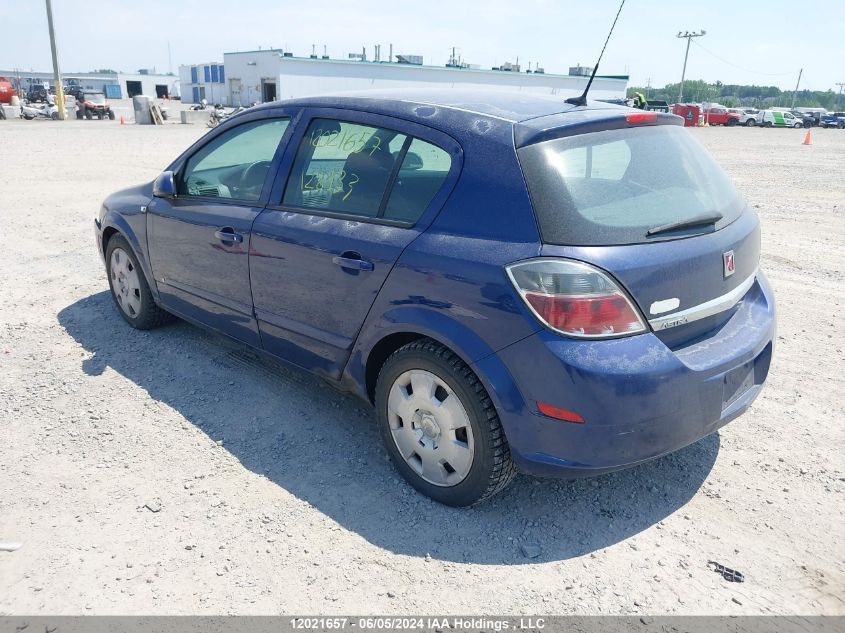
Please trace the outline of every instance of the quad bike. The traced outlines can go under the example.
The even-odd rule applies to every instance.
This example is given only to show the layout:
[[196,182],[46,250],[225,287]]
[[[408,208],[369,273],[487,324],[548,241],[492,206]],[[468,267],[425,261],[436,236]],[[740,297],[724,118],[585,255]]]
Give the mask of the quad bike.
[[27,120],[32,120],[38,118],[42,118],[55,120],[59,120],[59,111],[57,106],[53,103],[46,103],[40,107],[35,107],[30,104],[23,105],[21,108],[21,117]]
[[95,116],[99,119],[107,118],[111,120],[115,120],[115,114],[102,93],[86,92],[83,95],[81,100],[77,100],[77,105],[76,118],[80,120],[84,118],[90,120]]

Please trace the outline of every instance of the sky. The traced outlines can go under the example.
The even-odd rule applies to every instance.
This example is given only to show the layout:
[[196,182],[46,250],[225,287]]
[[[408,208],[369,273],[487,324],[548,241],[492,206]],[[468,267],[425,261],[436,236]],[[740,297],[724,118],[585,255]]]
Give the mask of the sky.
[[[395,53],[422,54],[427,65],[444,65],[454,45],[464,61],[486,68],[506,62],[539,63],[547,72],[564,74],[575,64],[593,66],[618,8],[618,0],[398,0],[298,0],[106,0],[98,2],[52,0],[61,71],[68,74],[106,68],[130,72],[144,67],[178,74],[178,65],[223,61],[223,52],[271,47],[282,48],[300,57],[309,55],[313,45],[337,59],[366,47],[371,59],[374,45],[380,43],[383,60],[392,42]],[[845,82],[845,40],[841,35],[842,18],[842,4],[831,0],[810,3],[776,0],[677,2],[653,0],[627,0],[601,66],[601,74],[629,74],[631,86],[660,86],[680,80],[686,41],[675,36],[680,31],[707,31],[705,36],[692,41],[686,78],[730,83],[772,85],[793,90],[800,68],[804,67],[801,89],[839,91],[836,82]],[[0,68],[48,71],[52,68],[44,0],[0,0]]]

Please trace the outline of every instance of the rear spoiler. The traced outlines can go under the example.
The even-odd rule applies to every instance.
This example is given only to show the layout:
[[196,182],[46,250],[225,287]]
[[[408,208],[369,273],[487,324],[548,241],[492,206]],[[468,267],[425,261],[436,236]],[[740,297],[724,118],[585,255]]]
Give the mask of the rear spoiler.
[[684,118],[672,114],[628,108],[614,108],[612,109],[592,109],[572,111],[525,120],[514,125],[514,139],[516,148],[560,138],[594,132],[627,128],[635,126],[674,125],[683,126]]

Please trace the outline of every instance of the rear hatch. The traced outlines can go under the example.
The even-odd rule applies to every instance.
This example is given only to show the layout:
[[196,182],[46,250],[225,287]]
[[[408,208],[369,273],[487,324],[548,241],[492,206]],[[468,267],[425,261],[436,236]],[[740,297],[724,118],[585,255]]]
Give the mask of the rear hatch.
[[686,129],[675,124],[679,117],[627,111],[580,111],[573,124],[566,125],[566,114],[528,122],[516,130],[518,152],[541,232],[543,256],[569,258],[587,262],[607,271],[627,291],[656,334],[673,349],[703,338],[727,320],[754,282],[760,255],[759,221],[721,169]]

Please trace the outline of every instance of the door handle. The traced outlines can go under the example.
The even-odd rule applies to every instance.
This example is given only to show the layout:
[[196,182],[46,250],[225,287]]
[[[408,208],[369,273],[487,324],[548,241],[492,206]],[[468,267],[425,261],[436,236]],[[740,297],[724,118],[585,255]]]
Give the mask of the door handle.
[[362,259],[360,254],[352,252],[346,252],[339,256],[334,256],[331,261],[342,268],[344,268],[365,271],[371,271],[375,269],[373,263]]
[[243,241],[243,235],[235,232],[233,228],[229,227],[225,227],[214,232],[214,236],[218,239],[225,242],[242,243]]

